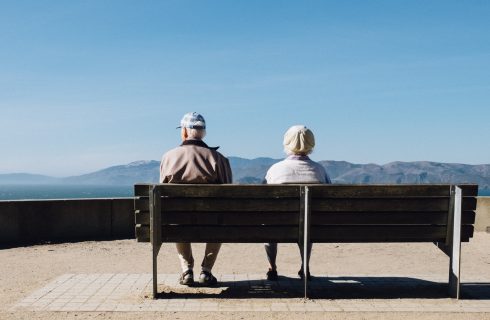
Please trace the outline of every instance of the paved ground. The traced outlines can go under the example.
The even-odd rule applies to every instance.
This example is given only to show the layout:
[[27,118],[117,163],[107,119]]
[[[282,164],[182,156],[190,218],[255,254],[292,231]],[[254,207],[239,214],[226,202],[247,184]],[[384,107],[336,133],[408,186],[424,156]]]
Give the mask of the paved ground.
[[[462,300],[454,300],[447,297],[448,257],[433,245],[424,243],[364,244],[316,244],[313,248],[311,267],[314,278],[310,285],[310,300],[303,300],[303,285],[296,275],[300,262],[297,245],[291,244],[280,245],[278,260],[280,279],[277,283],[264,280],[267,263],[263,246],[259,244],[223,244],[214,272],[221,282],[221,286],[216,288],[186,287],[177,284],[179,266],[174,244],[163,245],[159,257],[159,299],[151,300],[151,251],[149,243],[137,243],[133,240],[79,242],[75,243],[47,244],[0,249],[0,319],[105,319],[136,320],[152,318],[189,320],[202,319],[220,320],[235,319],[259,319],[271,320],[288,318],[317,319],[398,319],[409,320],[490,319],[490,233],[475,233],[474,238],[462,247]],[[204,250],[204,244],[193,244],[197,272]]]
[[304,311],[312,312],[339,311],[388,312],[400,311],[449,312],[490,312],[490,283],[468,282],[463,286],[463,300],[455,300],[447,298],[447,284],[444,279],[431,276],[426,276],[415,279],[401,276],[359,276],[355,277],[329,276],[318,276],[311,281],[309,291],[311,299],[303,300],[303,283],[293,275],[283,276],[277,282],[262,280],[262,275],[246,274],[225,274],[219,276],[220,286],[216,288],[189,288],[177,284],[178,274],[159,274],[159,286],[160,296],[155,300],[148,298],[151,291],[151,274],[111,274],[65,274],[55,279],[46,286],[37,290],[13,306],[12,311],[23,309],[34,311],[196,311]]

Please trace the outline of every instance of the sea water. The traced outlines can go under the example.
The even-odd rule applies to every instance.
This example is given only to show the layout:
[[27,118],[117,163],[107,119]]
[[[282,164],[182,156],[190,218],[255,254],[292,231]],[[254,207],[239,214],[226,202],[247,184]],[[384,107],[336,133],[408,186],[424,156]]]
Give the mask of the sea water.
[[478,195],[481,196],[490,196],[490,189],[479,189]]
[[89,198],[103,198],[126,197],[131,197],[134,195],[133,186],[82,185],[0,185],[0,200],[11,200],[34,199],[66,199]]

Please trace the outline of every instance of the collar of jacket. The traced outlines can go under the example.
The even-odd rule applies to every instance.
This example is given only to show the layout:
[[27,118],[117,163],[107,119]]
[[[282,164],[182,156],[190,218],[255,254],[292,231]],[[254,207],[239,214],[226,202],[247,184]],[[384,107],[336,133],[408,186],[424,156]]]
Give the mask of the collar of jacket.
[[198,146],[213,150],[216,150],[220,147],[210,147],[205,143],[201,140],[186,140],[182,142],[181,146],[192,145]]
[[286,158],[289,160],[301,160],[306,161],[311,159],[306,155],[290,155]]

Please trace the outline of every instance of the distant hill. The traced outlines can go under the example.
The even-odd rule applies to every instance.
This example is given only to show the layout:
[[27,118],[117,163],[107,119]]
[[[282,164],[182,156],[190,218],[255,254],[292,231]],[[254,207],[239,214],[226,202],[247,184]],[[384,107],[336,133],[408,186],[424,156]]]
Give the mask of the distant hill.
[[[490,165],[473,165],[431,162],[424,161],[410,162],[394,162],[383,165],[371,164],[355,164],[343,161],[319,161],[326,169],[334,183],[347,184],[351,183],[358,184],[378,184],[382,183],[405,184],[444,183],[477,183],[485,193],[490,192]],[[96,185],[132,185],[138,182],[157,182],[159,177],[159,161],[149,160],[143,160],[130,163],[126,165],[113,166],[88,174],[63,178],[55,178],[46,176],[21,173],[0,175],[0,184],[73,184]],[[233,172],[234,183],[248,184],[261,183],[269,167],[281,159],[262,158],[248,159],[236,157],[229,157]]]
[[[64,178],[63,182],[69,184],[90,184],[94,185],[98,184],[109,185],[132,185],[138,182],[158,182],[159,176],[159,170],[160,162],[152,160],[148,161],[142,160],[123,165],[115,166],[91,173],[83,175]],[[261,183],[269,166],[281,160],[276,160],[269,158],[259,158],[250,160],[236,157],[229,157],[230,163],[233,173],[235,183],[251,184],[254,183]]]
[[10,174],[0,174],[0,184],[10,184],[14,185],[17,184],[55,184],[60,182],[62,179],[43,175],[24,173],[12,173]]
[[429,162],[425,161],[409,162],[392,162],[384,165],[368,164],[352,164],[347,162],[329,161],[320,161],[332,178],[335,183],[372,184],[388,183],[399,184],[449,183],[477,183],[481,189],[490,189],[490,165],[473,165]]
[[281,159],[261,158],[251,159],[251,160],[242,158],[234,157],[229,157],[231,168],[232,166],[233,178],[235,183],[248,184],[253,184],[262,183],[266,174],[267,170],[275,163],[279,162]]
[[64,178],[63,182],[68,184],[113,185],[132,185],[138,182],[158,182],[159,176],[159,168],[160,162],[153,160],[143,160],[130,163],[126,165],[120,165],[114,166],[91,173],[83,175]]

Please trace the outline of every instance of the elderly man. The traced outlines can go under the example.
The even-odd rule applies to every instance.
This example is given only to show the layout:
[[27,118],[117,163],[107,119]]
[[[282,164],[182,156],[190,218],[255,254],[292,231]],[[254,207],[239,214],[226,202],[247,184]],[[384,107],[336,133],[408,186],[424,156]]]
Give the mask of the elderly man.
[[[206,131],[206,125],[203,116],[195,112],[185,114],[180,123],[182,143],[180,146],[169,151],[163,155],[160,168],[160,183],[214,184],[223,184],[232,182],[232,174],[228,159],[217,151],[218,147],[209,147],[201,140],[205,137]],[[205,255],[201,265],[202,268],[199,279],[200,284],[206,286],[212,286],[217,284],[217,279],[212,275],[211,270],[216,260],[221,244],[219,243],[206,243]],[[180,278],[180,284],[192,286],[194,282],[193,272],[194,262],[191,245],[190,243],[177,243],[176,245],[182,270],[182,274]]]

